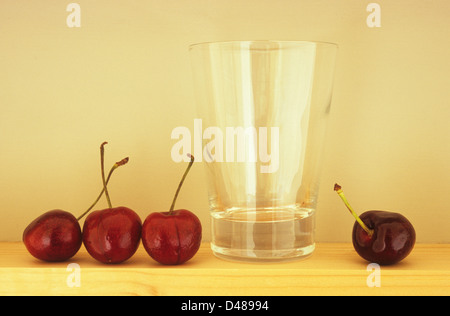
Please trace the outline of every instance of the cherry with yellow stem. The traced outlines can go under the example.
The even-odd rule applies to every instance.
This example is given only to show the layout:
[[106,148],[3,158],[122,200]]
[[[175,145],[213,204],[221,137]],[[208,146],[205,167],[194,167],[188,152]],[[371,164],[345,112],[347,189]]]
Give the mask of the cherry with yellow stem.
[[397,263],[407,257],[414,248],[416,238],[416,234],[413,226],[407,218],[399,213],[380,210],[370,210],[363,213],[358,216],[348,202],[340,185],[335,184],[334,189],[343,201],[356,220],[353,226],[352,235],[352,241],[355,251],[364,259],[370,262],[382,265],[389,265]]

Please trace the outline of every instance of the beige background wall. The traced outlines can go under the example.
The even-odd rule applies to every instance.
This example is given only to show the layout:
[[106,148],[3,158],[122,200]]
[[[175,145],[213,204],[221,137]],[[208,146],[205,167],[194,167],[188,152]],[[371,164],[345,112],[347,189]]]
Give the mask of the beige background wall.
[[[450,170],[450,2],[446,0],[381,0],[375,1],[353,0],[230,0],[76,1],[81,7],[81,27],[69,28],[66,23],[68,0],[50,1],[1,0],[0,9],[0,240],[20,240],[24,227],[45,210],[60,208],[79,214],[91,203],[101,189],[98,148],[102,141],[108,141],[106,161],[108,165],[128,155],[131,163],[116,172],[110,186],[113,205],[125,205],[136,210],[144,220],[149,212],[167,210],[186,164],[171,161],[170,150],[175,141],[169,137],[173,128],[183,126],[193,129],[195,114],[188,51],[188,45],[196,42],[226,40],[263,39],[331,41],[340,45],[317,223],[317,240],[322,241],[349,241],[353,220],[332,189],[335,181],[342,185],[350,201],[359,212],[369,209],[385,209],[403,212],[415,225],[419,242],[450,242],[449,222]],[[203,167],[199,164],[193,168],[176,206],[196,211],[203,223],[205,240],[211,239]],[[381,6],[381,27],[368,28],[366,7],[373,1]]]

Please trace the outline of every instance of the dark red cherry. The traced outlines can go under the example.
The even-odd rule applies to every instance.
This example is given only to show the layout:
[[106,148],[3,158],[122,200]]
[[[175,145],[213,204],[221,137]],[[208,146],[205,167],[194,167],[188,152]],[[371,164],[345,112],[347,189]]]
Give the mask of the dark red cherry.
[[172,212],[155,212],[150,214],[146,219],[143,226],[143,233],[142,237],[143,245],[148,254],[155,260],[160,263],[168,265],[175,265],[184,263],[193,257],[197,252],[201,244],[202,234],[202,227],[200,221],[196,215],[187,210],[176,210]]
[[91,256],[97,260],[104,263],[120,263],[125,261],[132,257],[138,248],[141,236],[142,222],[138,215],[132,210],[126,207],[117,207],[92,212],[86,219],[83,228],[83,242],[86,249]]
[[398,213],[383,211],[368,211],[359,216],[355,212],[348,202],[342,190],[341,186],[335,184],[334,188],[356,220],[353,227],[352,236],[353,245],[357,253],[363,258],[370,262],[382,265],[389,265],[394,264],[404,259],[410,254],[414,247],[416,239],[416,234],[413,226],[406,217]]
[[55,262],[68,260],[76,254],[80,248],[82,243],[82,234],[80,226],[76,218],[71,213],[61,210],[52,210],[41,215],[28,225],[24,231],[23,236],[23,241],[29,253],[38,259],[45,261]]
[[142,239],[144,247],[148,254],[155,260],[160,263],[168,265],[174,265],[181,264],[191,259],[197,252],[200,246],[202,237],[202,228],[201,223],[197,216],[188,210],[174,210],[174,206],[182,185],[194,161],[194,157],[189,154],[191,160],[179,184],[170,208],[168,212],[156,212],[149,214],[144,223],[142,233]]
[[113,208],[111,202],[107,187],[107,182],[104,171],[104,146],[108,142],[103,142],[100,147],[101,157],[101,171],[103,184],[103,188],[108,204],[109,208],[91,213],[86,219],[83,228],[83,242],[89,254],[94,258],[103,263],[120,263],[129,259],[136,251],[139,245],[141,236],[142,224],[140,217],[132,210],[124,206]]
[[359,255],[370,262],[377,263],[381,265],[388,265],[396,263],[402,260],[408,256],[414,247],[416,239],[416,234],[412,225],[406,217],[398,213],[383,211],[368,211],[360,215],[361,220],[374,232],[371,237],[356,221],[352,233],[353,246]]

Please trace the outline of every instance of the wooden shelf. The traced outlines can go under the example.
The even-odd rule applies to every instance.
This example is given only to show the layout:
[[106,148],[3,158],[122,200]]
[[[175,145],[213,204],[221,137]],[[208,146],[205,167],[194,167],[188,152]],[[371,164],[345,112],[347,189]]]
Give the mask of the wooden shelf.
[[[359,258],[350,244],[330,243],[319,243],[313,256],[304,260],[285,263],[259,264],[228,262],[215,257],[205,242],[195,257],[184,265],[176,266],[164,266],[157,263],[150,258],[141,245],[136,254],[128,262],[118,265],[105,265],[97,262],[89,256],[83,246],[77,255],[67,262],[59,263],[47,263],[38,261],[29,255],[22,243],[0,242],[0,295],[209,295],[213,296],[220,295],[232,296],[241,295],[450,295],[450,245],[431,244],[417,244],[411,255],[402,262],[394,266],[382,267],[379,271],[380,287],[368,287],[367,278],[376,271],[368,269],[368,263]],[[72,276],[79,276],[80,286],[70,287],[68,281],[76,281]],[[72,269],[71,262],[79,265],[79,270]]]

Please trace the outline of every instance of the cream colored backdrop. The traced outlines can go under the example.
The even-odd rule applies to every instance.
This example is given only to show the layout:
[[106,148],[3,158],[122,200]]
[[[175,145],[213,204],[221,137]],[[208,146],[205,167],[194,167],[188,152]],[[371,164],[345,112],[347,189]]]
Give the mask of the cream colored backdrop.
[[[353,220],[332,189],[336,181],[342,185],[350,201],[359,212],[369,209],[384,209],[402,212],[415,225],[419,242],[450,242],[450,233],[447,227],[450,222],[450,0],[374,0],[229,0],[75,1],[80,7],[81,26],[70,28],[67,23],[69,0],[0,0],[0,240],[21,240],[23,230],[30,221],[45,211],[59,208],[79,214],[90,205],[101,189],[99,161],[99,144],[107,140],[106,159],[108,167],[125,156],[130,156],[129,164],[116,172],[110,186],[113,205],[125,205],[137,211],[143,220],[151,211],[167,211],[186,164],[172,162],[170,151],[176,140],[171,139],[171,130],[184,125],[193,131],[195,112],[188,47],[192,43],[205,41],[263,39],[331,41],[340,45],[317,223],[317,241],[350,241]],[[187,180],[176,206],[196,212],[203,223],[205,241],[211,239],[203,165],[196,164]],[[369,27],[367,6],[372,2],[380,5],[380,27]],[[107,207],[103,199],[99,207]]]

